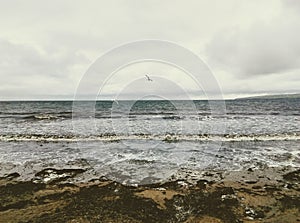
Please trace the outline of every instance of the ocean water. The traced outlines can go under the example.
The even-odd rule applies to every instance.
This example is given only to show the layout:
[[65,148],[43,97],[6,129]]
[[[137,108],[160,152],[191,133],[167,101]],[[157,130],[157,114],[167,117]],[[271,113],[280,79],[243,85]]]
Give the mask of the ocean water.
[[[29,179],[38,171],[46,167],[61,168],[83,168],[87,170],[84,177],[89,178],[102,176],[125,183],[132,184],[150,183],[165,180],[181,168],[200,170],[210,169],[226,171],[231,171],[252,168],[263,168],[271,166],[282,166],[300,167],[300,99],[246,99],[242,100],[226,100],[226,113],[218,112],[218,106],[212,107],[209,101],[118,101],[76,102],[76,109],[71,101],[62,101],[0,102],[0,175],[12,172],[19,172],[24,179]],[[215,106],[222,102],[215,101]]]

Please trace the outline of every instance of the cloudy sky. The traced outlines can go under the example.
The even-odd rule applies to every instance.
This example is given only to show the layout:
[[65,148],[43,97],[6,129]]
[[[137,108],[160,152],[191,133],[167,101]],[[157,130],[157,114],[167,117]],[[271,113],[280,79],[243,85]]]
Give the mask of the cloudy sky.
[[[0,0],[0,99],[27,99],[72,98],[82,77],[87,70],[99,57],[112,48],[124,43],[144,39],[158,39],[172,41],[194,52],[207,64],[217,79],[225,97],[229,98],[270,93],[298,93],[300,88],[300,0],[193,0],[183,1],[169,0],[161,1],[151,0],[86,1],[72,0],[34,1]],[[141,81],[146,73],[180,83],[182,87],[196,98],[201,97],[196,86],[185,73],[168,65],[145,62],[130,66],[118,71],[112,79],[108,81],[102,92],[103,99],[119,93],[124,89],[129,89],[127,93],[138,94],[145,92],[147,81]],[[151,89],[159,95],[161,89],[167,90],[170,95],[179,94],[167,84],[163,88],[162,81]],[[138,85],[129,87],[134,79]]]

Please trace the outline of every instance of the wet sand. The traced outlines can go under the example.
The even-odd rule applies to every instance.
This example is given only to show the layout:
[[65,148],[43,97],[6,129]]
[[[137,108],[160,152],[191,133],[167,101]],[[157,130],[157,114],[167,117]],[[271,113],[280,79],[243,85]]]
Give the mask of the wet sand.
[[103,177],[85,182],[72,183],[72,179],[85,173],[84,169],[45,169],[37,173],[31,181],[19,181],[19,173],[10,173],[0,178],[0,222],[82,222],[128,222],[132,223],[139,222],[177,222],[194,223],[198,222],[213,223],[255,222],[278,223],[289,223],[300,222],[300,169],[282,168],[266,168],[262,170],[252,169],[236,172],[200,171],[199,172],[183,170],[164,183],[137,186],[127,186],[107,179]]

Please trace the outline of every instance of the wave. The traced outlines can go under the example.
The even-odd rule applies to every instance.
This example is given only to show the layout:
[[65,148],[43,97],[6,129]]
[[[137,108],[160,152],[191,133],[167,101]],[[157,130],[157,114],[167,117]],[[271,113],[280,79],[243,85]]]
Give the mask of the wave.
[[[70,117],[62,115],[46,114],[38,114],[36,115],[30,115],[21,117],[17,117],[17,118],[31,121],[37,121],[48,120],[52,120],[65,119]],[[16,118],[15,116],[14,118]]]
[[291,116],[299,116],[300,113],[287,113],[283,114],[276,112],[263,113],[255,112],[228,112],[224,115],[218,116],[209,112],[186,113],[182,114],[174,112],[166,112],[168,111],[161,112],[135,111],[128,113],[121,111],[113,112],[109,110],[89,114],[85,113],[79,113],[73,114],[72,111],[51,112],[18,112],[14,113],[8,112],[0,112],[0,119],[13,119],[18,120],[39,121],[46,120],[44,121],[54,120],[58,120],[87,118],[94,117],[97,119],[121,119],[125,117],[132,119],[144,119],[148,120],[153,119],[176,120],[182,120],[186,119],[197,120],[201,120],[209,118],[222,119],[240,119],[244,120],[249,118],[249,117],[270,115]]
[[248,116],[299,116],[300,114],[299,112],[291,111],[283,111],[279,112],[273,111],[253,112],[243,111],[234,112],[230,111],[226,111],[226,115],[230,117],[233,116],[239,116],[243,117]]
[[3,119],[8,119],[25,120],[32,120],[30,121],[39,120],[50,120],[63,119],[72,118],[72,113],[64,112],[60,112],[62,113],[26,113],[10,114],[0,115],[0,118]]
[[160,135],[142,134],[122,135],[118,135],[113,133],[109,133],[97,135],[91,135],[87,136],[81,135],[57,135],[35,134],[4,134],[0,135],[0,141],[40,141],[53,142],[66,141],[73,142],[96,141],[110,141],[133,140],[156,140],[168,142],[193,141],[207,141],[214,142],[212,141],[220,142],[232,142],[255,141],[279,141],[300,140],[300,133],[295,133],[271,134],[266,134],[256,135],[258,134],[244,135],[231,134],[219,135],[201,134],[187,135],[165,134]]

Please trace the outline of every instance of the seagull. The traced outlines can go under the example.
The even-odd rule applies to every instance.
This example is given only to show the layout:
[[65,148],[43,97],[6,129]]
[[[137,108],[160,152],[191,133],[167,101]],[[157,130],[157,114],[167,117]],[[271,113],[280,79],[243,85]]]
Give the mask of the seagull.
[[148,81],[154,81],[147,75],[145,75]]

